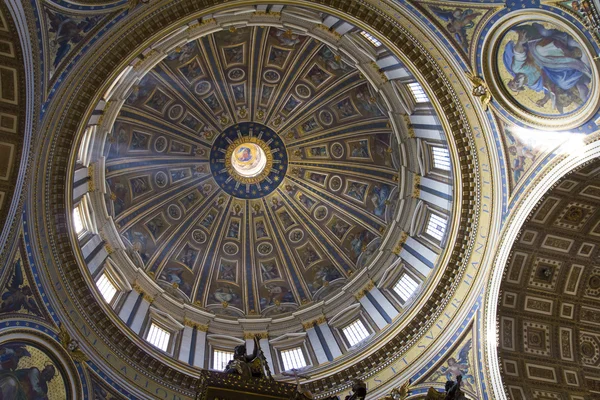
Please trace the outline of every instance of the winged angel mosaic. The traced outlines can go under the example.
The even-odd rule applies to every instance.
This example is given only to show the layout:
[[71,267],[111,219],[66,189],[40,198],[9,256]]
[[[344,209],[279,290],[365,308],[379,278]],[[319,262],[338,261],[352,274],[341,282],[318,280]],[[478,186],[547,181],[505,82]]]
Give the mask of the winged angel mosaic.
[[472,9],[461,9],[463,8],[448,9],[432,6],[431,11],[438,17],[446,22],[446,28],[460,44],[463,49],[468,49],[469,45],[468,30],[473,28],[475,25],[475,19],[481,15],[481,13],[476,12]]
[[14,261],[14,270],[13,275],[5,292],[2,294],[0,306],[0,313],[11,313],[24,311],[35,315],[41,315],[41,312],[35,301],[31,287],[27,284],[26,284],[20,258]]

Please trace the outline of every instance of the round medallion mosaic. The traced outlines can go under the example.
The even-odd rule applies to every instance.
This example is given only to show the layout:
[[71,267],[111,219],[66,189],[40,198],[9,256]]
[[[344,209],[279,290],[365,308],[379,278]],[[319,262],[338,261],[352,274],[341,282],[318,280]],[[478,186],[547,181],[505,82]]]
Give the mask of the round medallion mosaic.
[[249,122],[234,125],[223,131],[215,141],[211,150],[210,159],[211,170],[215,180],[223,190],[236,197],[246,199],[260,198],[270,193],[277,188],[283,179],[287,170],[288,158],[284,143],[274,131],[266,126],[258,123]]
[[265,169],[267,162],[267,157],[261,146],[257,144],[249,142],[246,142],[239,145],[233,150],[230,161],[233,168],[239,175],[249,178],[255,177],[261,174]]

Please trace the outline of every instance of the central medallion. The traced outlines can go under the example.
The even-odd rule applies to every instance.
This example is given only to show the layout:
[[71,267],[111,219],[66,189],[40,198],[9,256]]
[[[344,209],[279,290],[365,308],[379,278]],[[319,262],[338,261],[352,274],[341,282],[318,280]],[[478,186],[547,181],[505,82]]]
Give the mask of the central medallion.
[[234,150],[230,161],[233,168],[238,174],[249,178],[256,177],[264,171],[267,164],[267,157],[261,146],[251,142],[239,144]]
[[284,143],[281,139],[273,130],[262,124],[247,122],[231,126],[221,133],[216,139],[211,150],[210,159],[211,171],[216,181],[223,190],[236,197],[245,199],[260,198],[270,193],[277,188],[283,179],[287,170],[288,158]]
[[261,138],[249,135],[240,137],[234,140],[226,146],[225,159],[225,167],[230,175],[237,181],[246,184],[254,184],[263,180],[268,174],[273,165],[274,158],[270,146]]

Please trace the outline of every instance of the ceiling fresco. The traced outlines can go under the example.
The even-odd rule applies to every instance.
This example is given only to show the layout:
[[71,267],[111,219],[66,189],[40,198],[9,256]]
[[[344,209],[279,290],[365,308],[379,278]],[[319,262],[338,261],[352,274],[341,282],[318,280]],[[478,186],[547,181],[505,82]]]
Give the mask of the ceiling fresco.
[[65,382],[65,378],[62,366],[56,361],[51,353],[27,342],[18,341],[0,344],[0,352],[5,355],[11,354],[9,358],[5,357],[0,367],[0,382],[2,382],[2,393],[7,399],[11,397],[15,399],[30,398],[37,394],[49,396],[46,398],[70,398]]
[[[52,380],[70,393],[97,398],[193,398],[199,369],[213,369],[216,349],[226,350],[257,337],[277,379],[285,380],[282,350],[300,345],[307,364],[301,384],[318,398],[346,394],[354,378],[365,380],[372,398],[381,398],[400,383],[411,382],[414,399],[461,373],[468,398],[583,400],[599,393],[600,271],[598,267],[600,186],[598,164],[588,165],[558,182],[532,212],[535,198],[549,181],[600,151],[596,144],[599,120],[598,21],[582,6],[591,2],[475,0],[339,0],[263,2],[196,0],[39,0],[1,5],[0,42],[19,53],[17,42],[5,32],[15,15],[24,48],[27,83],[36,82],[22,99],[33,98],[32,150],[17,171],[27,182],[26,191],[3,186],[1,176],[16,173],[22,114],[0,117],[0,139],[19,136],[7,152],[0,147],[0,221],[9,203],[22,241],[0,250],[9,262],[0,275],[0,351],[31,344],[24,332],[56,344],[64,370]],[[370,336],[351,346],[343,329],[350,320],[361,321]],[[147,336],[153,322],[170,333],[168,350],[154,346]],[[104,277],[116,287],[110,301],[99,285]],[[11,370],[43,366],[24,357]],[[58,346],[59,325],[75,342]],[[514,220],[531,212],[517,239]],[[401,283],[417,287],[410,296],[397,293]],[[5,333],[21,336],[5,346]],[[15,196],[27,198],[23,206],[16,207]],[[8,59],[1,45],[0,62]],[[417,82],[424,93],[412,91]]]
[[500,106],[528,125],[546,129],[551,128],[565,130],[579,126],[598,111],[598,72],[592,62],[595,51],[580,30],[574,28],[566,21],[553,15],[542,13],[533,21],[530,12],[524,11],[500,19],[486,39],[486,46],[490,46],[483,69],[483,74],[490,86],[491,93]]
[[591,398],[600,388],[598,377],[600,338],[598,334],[600,319],[600,270],[596,265],[600,243],[600,164],[596,161],[563,178],[554,188],[547,193],[530,215],[511,251],[512,255],[507,263],[501,289],[498,307],[498,323],[500,334],[499,355],[506,387],[511,399],[550,398],[561,399],[565,398],[576,399]]
[[462,381],[461,390],[471,399],[478,399],[485,398],[481,388],[481,377],[477,372],[482,367],[478,363],[477,351],[480,346],[476,324],[471,322],[460,335],[456,334],[452,339],[445,347],[443,353],[445,357],[435,358],[431,359],[428,365],[423,368],[413,379],[411,383],[411,393],[413,395],[426,393],[430,387],[435,387],[440,388],[445,387],[447,381],[455,380],[458,375],[462,375]]
[[499,8],[489,4],[478,4],[473,2],[466,5],[452,5],[438,1],[436,2],[419,1],[414,3],[414,6],[430,17],[429,20],[454,43],[457,50],[466,59],[470,60],[476,57],[477,48],[475,46],[477,42],[474,38],[476,38],[486,22]]
[[107,207],[133,260],[173,296],[225,315],[274,314],[293,311],[301,305],[323,298],[345,284],[351,275],[365,266],[379,246],[399,202],[398,181],[400,162],[399,147],[381,98],[359,70],[319,40],[273,27],[249,27],[218,32],[180,46],[164,58],[131,90],[105,143]]

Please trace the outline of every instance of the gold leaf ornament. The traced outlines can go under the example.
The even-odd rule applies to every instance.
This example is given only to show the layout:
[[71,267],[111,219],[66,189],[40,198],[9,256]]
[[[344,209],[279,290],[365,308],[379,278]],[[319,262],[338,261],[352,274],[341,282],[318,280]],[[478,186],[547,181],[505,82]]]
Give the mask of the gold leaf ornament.
[[67,331],[62,323],[61,323],[59,327],[59,331],[58,336],[61,344],[67,351],[71,357],[75,362],[84,363],[90,359],[81,351],[78,341],[71,338],[70,334]]
[[467,73],[467,75],[473,85],[472,94],[477,97],[481,99],[484,110],[488,110],[489,103],[491,102],[492,98],[491,94],[487,85],[481,77],[473,75]]

